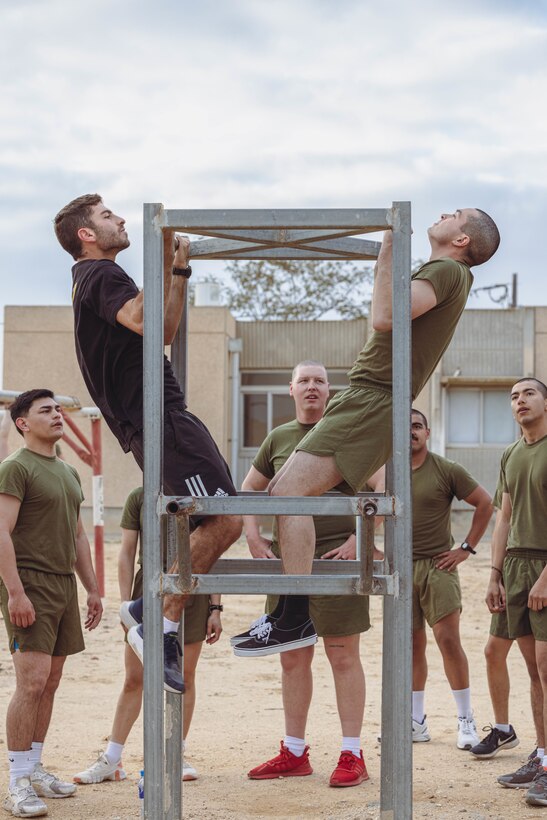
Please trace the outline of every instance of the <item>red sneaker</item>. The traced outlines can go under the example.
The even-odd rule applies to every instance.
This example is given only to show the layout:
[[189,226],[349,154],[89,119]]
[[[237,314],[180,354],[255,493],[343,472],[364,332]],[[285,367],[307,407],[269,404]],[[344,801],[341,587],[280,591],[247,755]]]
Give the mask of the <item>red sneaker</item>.
[[351,751],[342,751],[337,765],[330,778],[329,785],[333,787],[339,787],[354,786],[359,784],[364,781],[369,779],[364,760],[362,750],[360,753],[360,757],[356,757]]
[[306,746],[302,755],[298,756],[294,755],[281,740],[280,747],[280,753],[275,757],[256,767],[247,773],[250,779],[270,779],[286,777],[301,776],[311,775],[313,770],[309,762],[308,748],[310,747]]

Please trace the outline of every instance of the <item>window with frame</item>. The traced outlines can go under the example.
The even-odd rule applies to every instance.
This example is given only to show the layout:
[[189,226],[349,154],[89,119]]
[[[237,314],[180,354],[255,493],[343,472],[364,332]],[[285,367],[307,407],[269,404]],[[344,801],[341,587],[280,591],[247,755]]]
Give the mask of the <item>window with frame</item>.
[[511,412],[508,390],[460,388],[448,390],[446,395],[447,409],[447,433],[446,437],[448,446],[482,446],[486,445],[501,446],[509,444],[518,437],[518,429]]

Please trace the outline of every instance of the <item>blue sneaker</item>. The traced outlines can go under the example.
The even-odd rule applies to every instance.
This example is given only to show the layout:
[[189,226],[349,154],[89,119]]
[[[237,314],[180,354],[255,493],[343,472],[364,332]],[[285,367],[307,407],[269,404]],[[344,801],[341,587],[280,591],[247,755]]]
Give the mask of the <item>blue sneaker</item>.
[[[177,633],[167,633],[163,635],[164,655],[164,689],[169,692],[180,694],[184,693],[185,689],[182,673],[181,663],[182,651],[178,639]],[[128,643],[143,663],[143,624],[130,628],[127,635]]]
[[132,601],[123,601],[120,608],[120,619],[124,625],[128,630],[143,623],[143,599],[142,597]]

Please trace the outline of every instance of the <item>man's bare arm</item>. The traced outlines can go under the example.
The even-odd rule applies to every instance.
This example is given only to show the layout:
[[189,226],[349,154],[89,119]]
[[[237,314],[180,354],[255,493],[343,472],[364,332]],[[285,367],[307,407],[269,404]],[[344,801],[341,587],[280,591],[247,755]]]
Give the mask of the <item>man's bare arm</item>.
[[[372,300],[372,322],[374,330],[382,332],[391,331],[393,326],[392,307],[392,245],[393,239],[391,230],[386,230],[384,235],[375,272]],[[435,307],[437,300],[433,286],[427,280],[412,280],[411,285],[411,318],[415,319]]]
[[[189,240],[185,237],[178,237],[179,244],[176,252],[174,245],[175,240],[174,235],[170,242],[166,242],[164,253],[164,344],[171,344],[181,319],[187,287],[187,279],[183,276],[173,276],[172,267],[186,268],[188,264]],[[142,336],[144,325],[144,296],[142,290],[134,298],[129,300],[121,307],[116,316],[116,320],[125,327]]]
[[0,575],[8,593],[8,609],[11,623],[16,626],[24,628],[32,625],[36,619],[34,607],[25,592],[18,572],[14,547],[11,535],[16,524],[21,504],[20,500],[12,495],[0,494]]
[[[247,515],[243,517],[243,523],[244,531],[249,549],[253,558],[276,558],[271,550],[271,542],[261,536],[257,515]],[[270,480],[256,469],[253,465],[242,483],[242,491],[262,491],[266,490]]]

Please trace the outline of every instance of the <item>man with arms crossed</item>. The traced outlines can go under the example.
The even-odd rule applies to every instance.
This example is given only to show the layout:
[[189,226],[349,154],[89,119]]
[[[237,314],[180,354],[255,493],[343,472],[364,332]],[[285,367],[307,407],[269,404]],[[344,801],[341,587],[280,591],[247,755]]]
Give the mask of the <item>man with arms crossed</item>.
[[26,445],[8,457],[0,466],[0,601],[16,675],[16,688],[8,708],[6,722],[11,787],[3,807],[19,818],[47,815],[47,806],[40,798],[63,798],[74,794],[76,786],[61,781],[43,768],[41,761],[42,749],[50,722],[55,695],[67,656],[84,649],[77,596],[75,571],[88,593],[85,627],[94,630],[102,617],[102,606],[92,565],[89,546],[80,518],[80,507],[83,497],[76,470],[55,456],[55,444],[63,436],[63,421],[60,408],[49,389],[37,389],[22,393],[11,406],[11,416]]
[[[55,218],[55,231],[60,244],[77,261],[73,268],[73,299],[77,359],[89,392],[125,452],[131,451],[142,470],[143,463],[143,293],[115,261],[118,253],[130,245],[123,219],[105,207],[99,194],[80,196],[64,207]],[[166,356],[164,362],[164,433],[163,484],[166,492],[175,495],[236,495],[228,467],[205,425],[187,410],[183,394]],[[190,537],[193,573],[206,573],[218,558],[241,534],[241,519],[236,516],[210,516],[192,519],[195,528]],[[175,253],[175,238],[164,256],[164,343],[171,344],[179,324],[191,269],[188,265],[188,240],[180,236]],[[164,597],[164,683],[167,691],[184,692],[177,645],[177,630],[185,600],[184,596],[168,595]],[[142,660],[142,602],[138,601],[126,612],[125,625],[131,628],[127,639]]]
[[[513,414],[522,431],[521,438],[505,450],[501,461],[500,482],[503,491],[500,521],[495,530],[492,546],[492,570],[487,592],[487,602],[491,612],[507,610],[508,638],[515,639],[531,635],[534,641],[537,665],[543,693],[543,731],[538,738],[537,756],[530,762],[536,766],[529,766],[528,781],[516,785],[520,787],[529,786],[525,800],[532,805],[547,806],[547,757],[545,753],[545,725],[547,721],[547,491],[547,388],[540,380],[530,377],[519,380],[511,389],[511,405]],[[502,785],[512,785],[502,780]]]
[[[389,229],[384,235],[376,269],[372,300],[372,320],[374,331],[350,372],[350,387],[333,398],[323,418],[299,443],[295,452],[269,485],[270,493],[275,496],[317,496],[335,487],[350,493],[358,492],[365,483],[391,456],[392,443],[392,235]],[[493,219],[478,209],[468,208],[443,215],[428,231],[432,257],[412,276],[411,291],[412,342],[412,395],[416,396],[424,386],[450,342],[466,302],[473,280],[470,267],[486,262],[495,252],[499,243],[499,233]],[[279,538],[284,569],[287,574],[310,574],[315,545],[313,518],[306,516],[278,516]],[[277,645],[277,652],[290,648],[295,635],[314,635],[313,625],[308,625],[309,609],[306,596],[290,596],[287,606],[268,636],[254,637],[255,654],[260,655]]]
[[[445,672],[457,707],[458,721],[457,748],[469,749],[479,742],[471,705],[468,662],[460,640],[461,589],[457,569],[458,565],[475,553],[475,548],[486,529],[492,513],[491,497],[461,465],[428,451],[427,443],[430,433],[425,415],[413,408],[411,419],[413,526],[413,687],[412,698],[413,742],[429,741],[430,737],[424,714],[424,694],[427,672],[425,620],[431,628],[442,656]],[[451,506],[454,498],[462,499],[475,508],[469,531],[461,546],[454,548],[454,540],[451,533]]]
[[[330,779],[330,786],[354,786],[368,779],[360,741],[365,701],[365,679],[359,653],[360,634],[370,628],[368,596],[312,596],[309,602],[318,634],[323,637],[326,654],[332,669],[343,736],[339,761]],[[312,774],[305,737],[306,724],[313,691],[312,665],[316,637],[303,642],[295,650],[281,654],[282,692],[286,734],[278,755],[248,772],[249,779],[259,780]],[[287,460],[300,440],[322,417],[329,395],[328,373],[322,364],[312,361],[303,361],[294,368],[289,390],[295,402],[296,419],[274,429],[264,441],[242,485],[243,490],[263,491],[276,473]],[[337,557],[340,551],[348,547],[355,553],[355,517],[319,517],[315,519],[317,540],[315,558]],[[273,542],[260,536],[258,520],[255,516],[244,516],[244,527],[250,551],[254,558],[270,558],[279,557],[275,524]],[[269,630],[277,614],[281,614],[288,596],[268,596],[266,610],[268,614],[248,632],[232,638],[235,654],[245,654],[245,641],[254,633]]]

